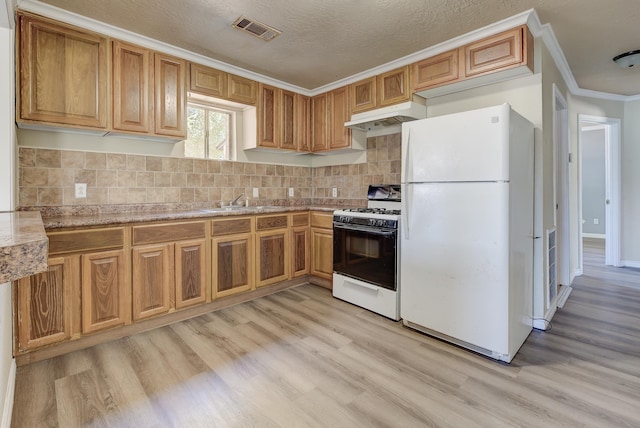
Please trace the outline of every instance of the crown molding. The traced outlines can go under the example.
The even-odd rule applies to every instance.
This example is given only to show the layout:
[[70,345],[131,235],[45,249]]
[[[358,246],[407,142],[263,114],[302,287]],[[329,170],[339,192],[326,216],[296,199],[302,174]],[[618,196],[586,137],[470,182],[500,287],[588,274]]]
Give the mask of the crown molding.
[[[571,94],[577,96],[623,102],[640,101],[640,95],[627,96],[583,89],[578,86],[550,24],[542,25],[535,10],[531,9],[481,28],[430,47],[328,84],[310,90],[232,65],[126,30],[34,0],[18,0],[16,7],[22,10],[42,15],[60,21],[145,47],[257,81],[309,96],[313,96],[390,71],[482,39],[523,24],[527,25],[535,38],[541,40],[549,51]],[[7,7],[12,7],[13,0],[5,0]],[[0,10],[0,23],[3,17]],[[11,26],[14,19],[9,19]]]

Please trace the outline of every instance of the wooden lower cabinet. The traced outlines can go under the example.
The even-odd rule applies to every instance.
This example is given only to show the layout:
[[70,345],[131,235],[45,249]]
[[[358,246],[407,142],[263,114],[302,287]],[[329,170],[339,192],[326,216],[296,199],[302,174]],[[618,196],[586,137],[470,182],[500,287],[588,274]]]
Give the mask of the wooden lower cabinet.
[[289,279],[289,236],[287,230],[272,231],[256,232],[256,254],[257,260],[256,287],[264,286]]
[[214,238],[212,241],[212,285],[214,296],[217,298],[223,297],[252,289],[254,284],[253,277],[253,267],[254,263],[253,252],[254,247],[253,238],[253,234],[249,233]]
[[332,281],[333,275],[333,216],[331,212],[311,212],[310,217],[310,221],[311,227],[310,231],[311,235],[311,264],[310,271],[311,275],[331,281]]
[[72,260],[64,257],[49,258],[47,271],[21,279],[16,282],[15,296],[17,321],[17,351],[34,349],[42,346],[67,340],[71,337],[71,327],[72,301],[71,297],[72,287],[77,285],[79,277],[77,266],[72,266]]
[[207,302],[206,248],[205,239],[175,243],[175,308],[180,309]]
[[310,241],[309,218],[309,212],[297,213],[291,215],[290,241],[291,255],[291,278],[309,274],[310,270]]
[[132,248],[132,280],[133,320],[135,321],[166,313],[171,309],[171,293],[174,288],[172,258],[173,260],[173,245],[169,244],[161,244]]
[[82,273],[81,285],[82,305],[82,333],[89,333],[130,323],[131,319],[131,298],[127,282],[125,278],[125,257],[124,250],[114,250],[81,255]]

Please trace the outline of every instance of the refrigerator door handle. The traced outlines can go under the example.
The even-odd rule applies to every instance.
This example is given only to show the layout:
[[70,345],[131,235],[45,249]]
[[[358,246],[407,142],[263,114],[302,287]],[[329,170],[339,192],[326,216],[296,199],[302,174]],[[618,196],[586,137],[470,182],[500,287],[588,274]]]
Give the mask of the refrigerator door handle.
[[404,178],[403,182],[408,184],[410,181],[410,177],[412,177],[411,154],[411,128],[408,128],[407,139],[405,150],[404,174]]
[[411,209],[413,194],[413,185],[407,183],[404,188],[401,200],[401,212],[403,215],[402,227],[404,228],[403,239],[409,240],[410,238]]

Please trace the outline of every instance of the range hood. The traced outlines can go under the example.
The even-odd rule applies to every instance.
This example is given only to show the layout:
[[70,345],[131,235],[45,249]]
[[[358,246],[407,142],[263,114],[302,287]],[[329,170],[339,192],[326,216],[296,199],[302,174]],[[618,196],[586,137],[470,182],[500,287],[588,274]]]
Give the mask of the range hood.
[[405,122],[426,118],[426,105],[413,101],[410,101],[402,103],[352,115],[351,119],[343,125],[354,130],[365,131],[368,136],[381,135],[400,132],[402,123]]

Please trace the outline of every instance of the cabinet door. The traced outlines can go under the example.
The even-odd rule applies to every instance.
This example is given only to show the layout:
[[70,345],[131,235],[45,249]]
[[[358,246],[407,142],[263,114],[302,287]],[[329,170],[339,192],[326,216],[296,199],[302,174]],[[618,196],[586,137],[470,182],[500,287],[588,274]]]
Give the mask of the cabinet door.
[[222,297],[241,292],[251,290],[253,287],[254,243],[252,234],[243,234],[237,235],[220,237],[212,239],[212,277],[213,291],[216,298]]
[[293,227],[291,230],[291,243],[292,259],[291,276],[296,277],[308,274],[310,270],[310,254],[309,240],[310,232],[308,226],[303,226],[301,227]]
[[311,142],[311,101],[310,97],[299,94],[296,94],[297,99],[296,110],[297,121],[295,129],[296,129],[297,150],[303,152],[307,152],[311,151],[310,140]]
[[329,128],[330,141],[329,142],[329,148],[332,149],[346,148],[351,146],[351,129],[344,127],[344,123],[350,119],[349,87],[344,87],[333,90],[329,93],[328,110],[330,119]]
[[454,49],[413,64],[413,91],[417,91],[442,85],[448,83],[452,83],[460,79],[459,66],[459,49]]
[[19,15],[20,55],[19,59],[20,79],[20,119],[34,121],[103,129],[107,128],[107,102],[108,56],[109,48],[107,39],[99,35],[26,15]]
[[187,134],[186,111],[186,61],[184,60],[159,53],[154,53],[155,61],[154,72],[155,98],[154,102],[155,114],[155,134],[172,137],[185,138]]
[[381,107],[391,105],[410,100],[411,95],[409,74],[410,72],[409,66],[406,66],[377,76],[378,106]]
[[230,100],[245,104],[256,105],[258,92],[258,85],[256,81],[238,76],[229,74],[227,79],[228,85],[228,96]]
[[373,109],[377,104],[376,82],[377,78],[376,76],[351,84],[350,87],[351,113],[357,113]]
[[280,107],[280,137],[279,146],[281,149],[296,150],[296,140],[297,122],[296,118],[297,108],[297,101],[296,94],[293,92],[281,90]]
[[135,321],[166,313],[171,309],[171,297],[173,286],[172,246],[168,244],[154,245],[132,248],[132,278],[133,320]]
[[124,250],[115,250],[81,255],[82,271],[82,282],[81,286],[82,298],[82,327],[83,333],[90,333],[104,329],[129,323],[131,319],[131,309],[130,294],[128,290],[128,282],[125,282],[124,261]]
[[117,41],[113,41],[113,81],[112,85],[113,101],[113,129],[118,130],[147,133],[151,132],[151,121],[153,102],[152,84],[153,84],[152,52],[148,49]]
[[279,123],[280,93],[279,89],[265,84],[259,84],[258,111],[257,110],[258,121],[258,137],[257,147],[277,148],[279,143]]
[[311,99],[311,110],[312,132],[312,151],[315,152],[328,150],[329,147],[328,142],[327,127],[328,129],[327,120],[327,94],[325,93],[316,96]]
[[312,275],[332,281],[333,269],[333,232],[329,229],[323,229],[311,228],[311,246],[312,250],[311,275]]
[[21,279],[16,282],[17,290],[16,307],[17,311],[18,343],[17,347],[18,351],[28,350],[49,344],[63,341],[71,337],[71,288],[77,285],[77,280],[72,277],[78,273],[72,271],[68,263],[65,263],[65,258],[49,258],[47,271]]
[[519,27],[493,36],[468,45],[464,47],[465,69],[465,77],[479,76],[480,75],[515,66],[520,65],[526,57],[524,54],[523,43],[523,28]]
[[263,286],[290,279],[289,278],[289,253],[288,230],[281,230],[279,231],[274,231],[256,232],[256,255],[257,259],[256,287]]
[[175,292],[176,290],[175,305],[176,309],[180,309],[186,307],[205,302],[207,298],[206,293],[206,286],[207,282],[206,273],[206,262],[205,239],[193,240],[195,241],[180,242],[175,244]]
[[223,71],[218,70],[198,64],[190,63],[190,69],[189,90],[192,92],[217,98],[227,98],[227,73]]

